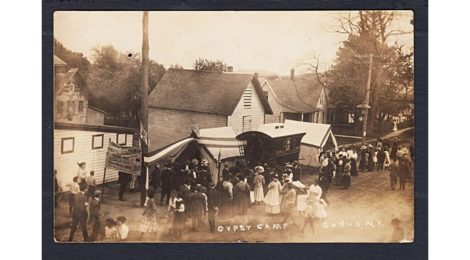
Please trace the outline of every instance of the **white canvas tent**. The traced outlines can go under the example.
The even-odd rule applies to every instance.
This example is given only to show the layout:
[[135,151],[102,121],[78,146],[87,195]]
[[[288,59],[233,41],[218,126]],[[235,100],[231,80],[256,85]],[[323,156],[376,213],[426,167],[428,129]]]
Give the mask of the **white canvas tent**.
[[240,157],[239,142],[236,138],[236,133],[232,127],[219,127],[217,128],[212,128],[200,129],[198,135],[198,143],[205,146],[211,153],[215,159],[219,158],[220,153],[220,159],[223,160],[234,157]]
[[173,162],[178,161],[183,162],[187,160],[191,160],[195,155],[199,156],[201,160],[204,159],[208,160],[213,182],[216,184],[218,175],[217,162],[220,153],[220,160],[223,160],[234,157],[239,157],[240,155],[238,144],[235,133],[232,127],[222,127],[218,128],[200,129],[197,133],[193,132],[192,136],[174,143],[148,154],[148,156],[144,157],[144,163],[151,164],[157,162],[169,161]]
[[319,166],[318,157],[320,152],[328,150],[334,150],[338,147],[336,139],[331,130],[331,126],[328,124],[321,124],[305,122],[290,120],[285,120],[284,124],[288,126],[292,126],[302,130],[306,132],[301,141],[301,147],[299,157],[299,162],[304,165],[315,166]]

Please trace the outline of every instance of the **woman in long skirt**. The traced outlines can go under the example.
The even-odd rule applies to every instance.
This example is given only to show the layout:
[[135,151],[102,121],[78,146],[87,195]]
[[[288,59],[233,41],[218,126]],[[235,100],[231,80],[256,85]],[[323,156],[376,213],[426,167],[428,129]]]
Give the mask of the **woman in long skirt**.
[[139,227],[139,230],[141,233],[139,240],[142,240],[143,236],[147,233],[154,233],[154,237],[155,239],[157,235],[157,231],[161,230],[157,222],[156,210],[156,206],[153,196],[154,198],[154,192],[149,190],[146,201],[144,205],[145,206],[142,220]]
[[261,203],[264,199],[264,191],[265,179],[263,175],[261,174],[264,172],[264,168],[260,166],[256,166],[259,168],[255,168],[255,172],[254,183],[254,190],[255,204],[257,204]]
[[177,196],[174,213],[172,232],[176,237],[180,237],[184,229],[185,221],[185,216],[184,211],[185,213],[185,207],[184,202],[181,196],[177,195]]
[[275,176],[268,186],[268,191],[264,199],[264,201],[266,205],[265,209],[266,213],[273,214],[279,214],[280,212],[280,197],[281,185],[279,181],[277,176]]
[[235,186],[233,190],[234,200],[234,213],[237,215],[246,215],[247,213],[250,202],[250,189],[249,185],[242,180],[239,180],[239,181]]
[[358,157],[358,156],[353,146],[350,151],[349,156],[351,168],[351,176],[358,176],[357,164],[356,161]]

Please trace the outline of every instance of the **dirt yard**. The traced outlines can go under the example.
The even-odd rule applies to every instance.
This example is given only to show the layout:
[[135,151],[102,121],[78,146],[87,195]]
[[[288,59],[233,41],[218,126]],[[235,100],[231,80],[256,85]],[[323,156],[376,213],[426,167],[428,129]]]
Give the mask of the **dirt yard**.
[[[264,213],[264,206],[260,205],[251,207],[247,216],[227,219],[216,219],[217,232],[213,233],[208,232],[207,218],[198,232],[185,231],[181,239],[176,241],[168,235],[168,226],[165,216],[165,208],[159,207],[158,211],[159,223],[162,228],[155,239],[149,235],[145,236],[142,242],[273,242],[313,242],[317,243],[330,242],[386,242],[390,240],[392,229],[390,222],[392,218],[399,218],[405,231],[407,240],[412,241],[414,236],[413,231],[414,214],[413,183],[408,183],[405,191],[390,190],[388,172],[369,172],[359,173],[359,177],[352,177],[352,186],[347,190],[334,186],[330,189],[328,199],[330,204],[327,209],[328,217],[321,223],[317,223],[317,231],[314,235],[308,228],[303,237],[300,232],[303,221],[303,216],[296,215],[295,219],[283,224],[281,216],[270,217]],[[104,202],[102,206],[103,220],[108,217],[116,218],[121,215],[127,216],[130,231],[128,241],[137,241],[139,236],[138,228],[143,210],[140,206],[140,196],[139,192],[125,194],[126,201],[119,201],[117,197],[118,185],[110,185],[105,188]],[[56,241],[66,241],[69,235],[71,218],[68,214],[68,204],[61,200],[56,211],[55,230]],[[317,175],[309,173],[304,173],[301,180],[305,183],[311,183]],[[83,241],[81,232],[78,228],[73,241]],[[191,226],[190,219],[186,224],[186,230]],[[157,193],[156,200],[161,196]],[[91,234],[91,227],[87,228]]]

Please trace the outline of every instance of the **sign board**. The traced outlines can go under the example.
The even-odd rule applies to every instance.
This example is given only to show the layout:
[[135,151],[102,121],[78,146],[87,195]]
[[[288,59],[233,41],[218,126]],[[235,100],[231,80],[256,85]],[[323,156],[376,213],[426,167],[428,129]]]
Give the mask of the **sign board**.
[[113,169],[131,174],[141,175],[141,159],[142,154],[140,148],[131,147],[127,147],[121,146],[113,142],[110,142],[107,153],[106,158],[106,168]]

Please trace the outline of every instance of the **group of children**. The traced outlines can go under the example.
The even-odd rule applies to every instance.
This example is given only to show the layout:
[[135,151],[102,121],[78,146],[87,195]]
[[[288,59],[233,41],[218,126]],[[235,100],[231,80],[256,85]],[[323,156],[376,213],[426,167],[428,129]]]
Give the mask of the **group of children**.
[[126,241],[128,237],[129,232],[129,228],[126,223],[125,225],[127,219],[123,216],[118,216],[115,221],[113,218],[107,218],[105,221],[104,239],[103,240],[108,242],[113,241]]

